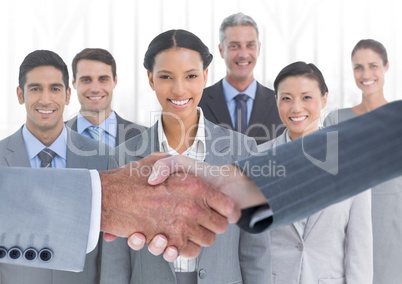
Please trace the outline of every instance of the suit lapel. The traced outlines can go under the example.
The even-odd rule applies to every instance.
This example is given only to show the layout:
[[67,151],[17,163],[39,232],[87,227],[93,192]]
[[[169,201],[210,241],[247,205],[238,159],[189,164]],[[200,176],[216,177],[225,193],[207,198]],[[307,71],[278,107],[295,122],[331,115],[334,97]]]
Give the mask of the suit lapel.
[[[125,121],[116,113],[115,112],[116,118],[117,127],[116,136],[116,146],[119,145],[126,140],[127,140],[126,137],[131,137],[129,133],[133,130],[129,130],[125,133],[125,137],[121,137],[120,132],[120,130],[124,130],[126,126],[125,123]],[[124,139],[122,142],[121,139]]]
[[[141,154],[137,157],[143,158],[155,152],[160,152],[159,146],[158,131],[158,122],[156,122],[156,123],[141,134],[142,138],[141,137],[142,140],[147,139],[146,147],[144,151],[141,151]],[[143,141],[137,144],[141,145],[146,142]],[[140,150],[137,147],[136,150]]]
[[318,219],[322,213],[322,211],[320,211],[308,217],[307,222],[304,233],[303,238],[306,240],[309,234],[316,223]]
[[67,149],[66,164],[66,168],[86,168],[87,161],[87,157],[84,155],[80,155],[79,152],[83,149],[84,143],[81,138],[81,135],[74,132],[67,128]]
[[24,167],[31,167],[27,153],[26,146],[25,148],[22,132],[22,128],[20,128],[20,130],[10,136],[8,145],[7,147],[10,152],[5,157],[6,160],[9,166]]
[[[265,120],[266,122],[268,116],[273,112],[272,108],[276,106],[274,101],[269,95],[263,94],[262,86],[257,82],[257,89],[253,105],[252,112],[250,118],[249,125],[261,125],[261,124],[265,125]],[[248,136],[254,137],[258,137],[259,128],[253,127],[249,132]],[[268,130],[271,131],[271,129]]]
[[[207,154],[204,162],[214,165],[223,165],[231,162],[231,158],[228,153],[228,155],[221,155],[217,156],[216,154],[220,153],[224,153],[228,151],[228,149],[231,145],[230,141],[232,137],[228,134],[227,130],[222,128],[219,126],[205,119],[205,123],[206,135],[205,139],[206,141],[206,148]],[[233,132],[232,135],[238,135],[237,132]],[[224,138],[227,137],[227,139],[216,139],[219,138]],[[227,159],[227,161],[224,160]]]
[[224,124],[230,126],[230,128],[233,128],[232,122],[227,105],[225,99],[223,92],[222,80],[216,84],[212,87],[211,91],[208,95],[207,93],[208,98],[207,103],[208,107],[213,115],[219,123],[220,124]]
[[169,265],[173,275],[176,280],[175,282],[177,282],[175,270],[174,266],[174,262],[169,262]]
[[272,148],[286,143],[287,130],[286,129],[283,133],[274,140],[273,139],[273,143]]
[[66,126],[67,126],[72,129],[72,130],[77,131],[77,120],[78,116],[76,116],[71,119],[65,122]]

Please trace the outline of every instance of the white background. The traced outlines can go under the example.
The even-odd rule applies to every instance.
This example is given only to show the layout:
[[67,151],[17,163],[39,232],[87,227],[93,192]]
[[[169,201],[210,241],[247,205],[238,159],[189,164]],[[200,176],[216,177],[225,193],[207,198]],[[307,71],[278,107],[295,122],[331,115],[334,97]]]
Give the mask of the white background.
[[[255,72],[257,80],[271,88],[276,75],[287,64],[300,60],[316,64],[324,74],[330,91],[329,104],[326,111],[339,107],[352,106],[360,101],[360,93],[354,83],[350,60],[350,53],[354,45],[362,38],[373,38],[383,43],[387,49],[390,63],[390,68],[386,77],[385,95],[390,101],[402,98],[402,20],[400,13],[402,4],[397,0],[204,0],[64,0],[14,0],[0,2],[0,80],[2,88],[2,110],[0,114],[0,140],[16,131],[25,121],[25,107],[18,104],[16,93],[19,66],[26,55],[36,49],[48,49],[56,52],[66,61],[71,74],[71,59],[85,47],[100,47],[109,50],[115,57],[117,64],[118,84],[114,93],[113,108],[126,119],[149,125],[151,112],[160,108],[146,78],[146,72],[142,64],[143,56],[150,41],[160,32],[175,28],[187,29],[199,36],[210,49],[215,58],[210,67],[208,86],[225,76],[225,65],[218,52],[218,28],[226,16],[240,11],[253,17],[259,26],[262,50]],[[75,115],[80,108],[73,88],[71,102],[65,112],[65,119]]]

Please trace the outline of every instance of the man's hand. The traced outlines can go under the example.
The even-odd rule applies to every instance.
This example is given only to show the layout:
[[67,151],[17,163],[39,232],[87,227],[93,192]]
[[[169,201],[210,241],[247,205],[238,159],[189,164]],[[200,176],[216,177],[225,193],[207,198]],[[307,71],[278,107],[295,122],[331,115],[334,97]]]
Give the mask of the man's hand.
[[[233,165],[227,165],[220,167],[214,166],[179,155],[162,159],[156,162],[153,168],[153,172],[148,181],[151,185],[156,185],[163,182],[167,179],[170,179],[172,174],[176,172],[183,172],[195,175],[201,180],[207,183],[212,187],[224,193],[232,198],[240,208],[246,208],[266,204],[266,200],[255,184],[239,169]],[[170,261],[174,261],[178,255],[177,249],[172,246],[168,246],[165,235],[159,233],[149,244],[148,248],[150,252],[156,255],[163,254],[165,260]],[[132,249],[137,250],[141,249],[145,244],[145,238],[141,233],[136,233],[129,237],[129,244]],[[228,222],[235,223],[238,219],[230,220]]]
[[181,172],[188,174],[192,174],[212,187],[231,197],[241,209],[266,204],[267,202],[265,198],[258,188],[248,176],[244,173],[240,169],[233,165],[213,166],[207,163],[198,161],[181,155],[166,157],[155,162],[152,174],[149,178],[148,182],[152,185],[156,185],[162,183],[174,173]]
[[[135,231],[143,234],[147,243],[159,233],[165,236],[166,245],[176,247],[184,257],[196,257],[200,251],[200,246],[209,246],[215,241],[215,235],[223,233],[228,225],[228,219],[235,222],[240,216],[240,210],[232,199],[210,187],[207,183],[191,174],[185,173],[178,173],[169,177],[166,181],[154,186],[148,185],[148,180],[151,173],[153,164],[162,157],[159,153],[147,157],[137,162],[133,162],[121,168],[100,173],[102,188],[102,203],[101,230],[105,232],[105,240],[111,240],[115,236],[126,237],[132,235]],[[161,242],[160,237],[155,240]]]

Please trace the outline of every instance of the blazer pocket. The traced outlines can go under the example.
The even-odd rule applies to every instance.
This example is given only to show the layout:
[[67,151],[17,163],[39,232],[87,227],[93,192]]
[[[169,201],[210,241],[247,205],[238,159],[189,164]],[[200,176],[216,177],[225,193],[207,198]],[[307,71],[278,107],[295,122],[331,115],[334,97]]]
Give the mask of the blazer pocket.
[[329,278],[327,279],[319,279],[318,283],[321,284],[346,284],[346,279],[344,278],[333,278],[329,279]]
[[274,274],[273,273],[271,277],[272,283],[272,284],[276,284],[276,280],[277,276]]

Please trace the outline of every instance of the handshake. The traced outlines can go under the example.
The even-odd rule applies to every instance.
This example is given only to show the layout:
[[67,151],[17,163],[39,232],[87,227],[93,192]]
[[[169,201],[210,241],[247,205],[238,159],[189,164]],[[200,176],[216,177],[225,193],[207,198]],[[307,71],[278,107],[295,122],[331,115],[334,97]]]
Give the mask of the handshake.
[[[173,261],[179,254],[186,257],[195,257],[200,251],[200,246],[208,246],[213,243],[216,235],[224,232],[229,224],[237,222],[241,216],[240,209],[267,205],[267,199],[272,213],[272,218],[264,218],[251,229],[247,220],[252,214],[254,209],[247,210],[247,218],[242,217],[239,226],[258,233],[264,229],[286,225],[304,218],[332,204],[346,199],[380,183],[402,175],[402,149],[401,145],[402,129],[401,101],[397,101],[355,118],[277,147],[271,151],[239,161],[239,167],[232,165],[217,167],[181,156],[168,157],[159,153],[151,155],[137,162],[133,162],[122,168],[100,173],[102,188],[101,230],[105,232],[105,240],[113,240],[116,236],[129,237],[129,245],[134,249],[141,249],[147,242],[152,253],[159,254],[163,252],[166,260]],[[309,152],[313,151],[317,157],[325,157],[327,153],[327,135],[331,133],[337,133],[337,152],[331,156],[336,163],[330,163],[337,171],[327,171],[320,160],[313,159]],[[247,163],[263,168],[271,159],[274,163],[283,165],[286,170],[286,177],[257,175],[252,171],[254,167],[245,173]],[[380,136],[378,129],[383,129]]]
[[213,244],[216,234],[221,234],[225,232],[229,223],[235,223],[239,220],[241,213],[240,209],[265,204],[266,200],[254,183],[239,169],[233,165],[217,167],[182,156],[169,157],[165,154],[155,153],[139,161],[130,163],[121,168],[100,173],[102,188],[101,230],[105,233],[104,237],[106,241],[111,241],[118,237],[128,237],[128,243],[131,248],[139,251],[147,242],[149,251],[156,255],[164,253],[164,258],[168,261],[174,261],[179,254],[190,258],[198,255],[202,246],[206,247]]

